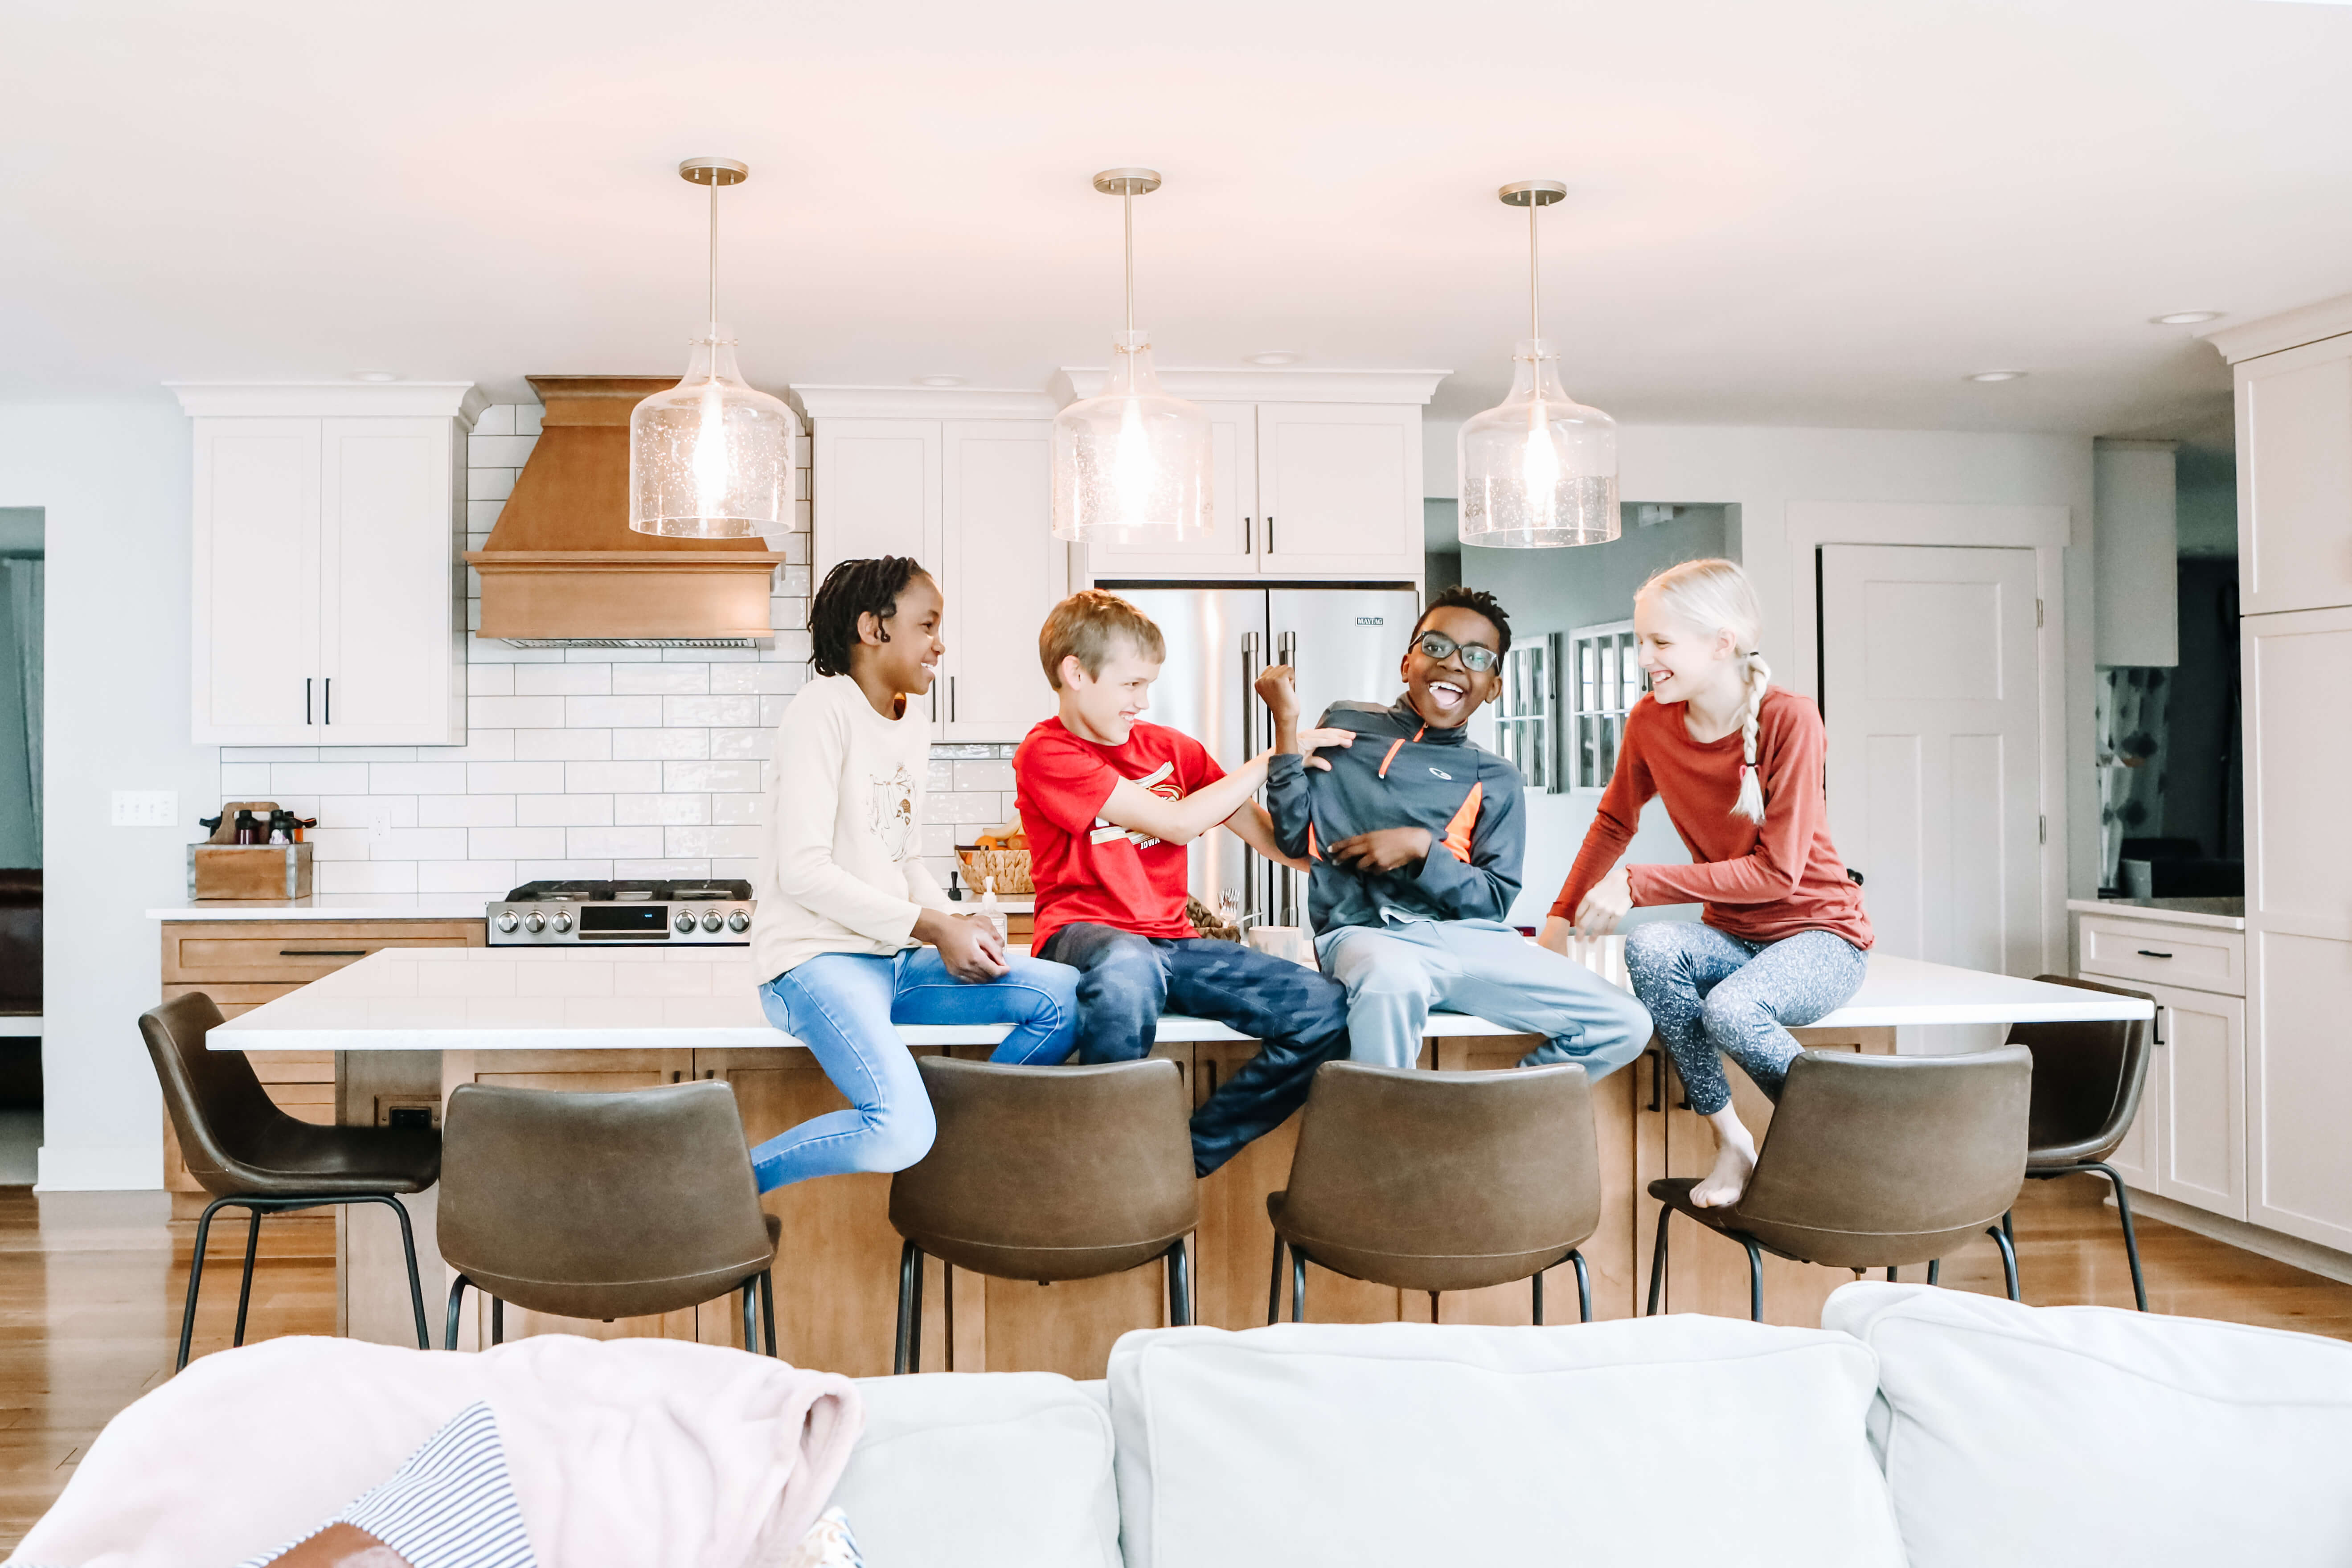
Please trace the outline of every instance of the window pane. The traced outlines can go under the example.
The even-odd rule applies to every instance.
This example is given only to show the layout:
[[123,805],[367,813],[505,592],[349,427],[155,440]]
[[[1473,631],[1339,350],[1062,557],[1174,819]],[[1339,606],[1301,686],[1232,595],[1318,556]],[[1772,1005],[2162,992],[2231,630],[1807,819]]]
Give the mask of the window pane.
[[1614,706],[1620,710],[1629,710],[1641,692],[1641,677],[1634,638],[1632,633],[1620,634],[1622,652],[1621,664],[1622,681],[1620,700]]
[[1579,713],[1591,713],[1596,708],[1596,650],[1591,639],[1582,639],[1576,645],[1579,671],[1579,698],[1577,706]]
[[1578,753],[1577,774],[1580,787],[1596,787],[1598,784],[1596,735],[1599,720],[1586,714],[1578,720]]
[[1600,700],[1597,710],[1604,712],[1612,711],[1618,707],[1617,673],[1618,651],[1615,638],[1603,639],[1600,650]]
[[1622,721],[1617,717],[1596,721],[1600,726],[1598,768],[1599,780],[1604,784],[1613,773]]

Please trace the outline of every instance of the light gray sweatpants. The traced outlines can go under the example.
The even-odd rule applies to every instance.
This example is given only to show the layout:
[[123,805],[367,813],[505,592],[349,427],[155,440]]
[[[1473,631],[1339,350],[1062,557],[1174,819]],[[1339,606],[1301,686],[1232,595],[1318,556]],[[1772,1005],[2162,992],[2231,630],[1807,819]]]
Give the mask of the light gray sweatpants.
[[1344,927],[1320,935],[1316,945],[1323,971],[1347,989],[1351,1060],[1408,1069],[1418,1064],[1426,1016],[1435,1007],[1472,1015],[1546,1038],[1532,1058],[1581,1064],[1595,1081],[1635,1058],[1653,1035],[1651,1016],[1637,999],[1582,965],[1528,942],[1512,927],[1487,921],[1415,921],[1372,927]]

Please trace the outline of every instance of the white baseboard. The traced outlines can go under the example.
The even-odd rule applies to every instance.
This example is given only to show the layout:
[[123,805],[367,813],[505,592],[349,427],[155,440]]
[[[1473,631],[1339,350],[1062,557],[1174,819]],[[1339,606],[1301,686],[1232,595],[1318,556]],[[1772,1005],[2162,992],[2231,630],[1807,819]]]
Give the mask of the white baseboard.
[[[2343,1283],[2352,1284],[2352,1255],[2229,1217],[2132,1187],[2130,1193],[2135,1215],[2155,1219]],[[2113,1205],[2112,1191],[2105,1201]]]
[[44,1143],[39,1152],[36,1192],[161,1190],[163,1184],[157,1151],[152,1144],[65,1146]]

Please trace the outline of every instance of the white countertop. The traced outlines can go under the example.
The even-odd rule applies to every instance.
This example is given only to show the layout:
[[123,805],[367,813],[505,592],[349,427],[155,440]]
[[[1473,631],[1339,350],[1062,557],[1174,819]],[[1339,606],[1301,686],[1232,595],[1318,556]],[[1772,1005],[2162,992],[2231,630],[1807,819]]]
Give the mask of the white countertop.
[[[748,951],[740,948],[654,950],[499,948],[381,951],[214,1029],[214,1048],[248,1050],[498,1050],[774,1047],[796,1043],[768,1025],[758,1005]],[[2152,1016],[2147,1001],[1881,955],[1873,957],[1864,984],[1853,1001],[1811,1027],[2090,1020]],[[1005,1026],[902,1027],[910,1045],[993,1044],[1008,1032]],[[1247,1038],[1218,1024],[1171,1016],[1161,1019],[1160,1037],[1174,1042]],[[1424,1032],[1448,1037],[1513,1033],[1480,1019],[1438,1013]],[[1622,938],[1593,952],[1593,966],[1622,983]]]
[[483,920],[492,895],[477,892],[437,894],[352,894],[318,895],[296,900],[202,900],[183,905],[146,910],[147,918],[170,921],[267,921]]
[[2242,931],[2245,928],[2242,898],[2166,898],[2144,900],[2117,899],[2097,900],[2069,900],[2066,906],[2070,911],[2107,915],[2121,918],[2200,926]]

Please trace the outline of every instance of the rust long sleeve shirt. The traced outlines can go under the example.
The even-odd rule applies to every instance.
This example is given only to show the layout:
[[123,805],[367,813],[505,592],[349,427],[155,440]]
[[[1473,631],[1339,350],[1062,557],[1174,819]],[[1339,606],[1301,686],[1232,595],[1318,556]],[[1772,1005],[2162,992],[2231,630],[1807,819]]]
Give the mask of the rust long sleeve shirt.
[[1706,744],[1689,738],[1683,703],[1661,704],[1644,694],[1632,709],[1612,780],[1551,914],[1571,919],[1584,897],[1613,867],[1635,832],[1643,805],[1654,795],[1661,797],[1695,864],[1629,866],[1628,879],[1635,906],[1701,901],[1705,923],[1748,941],[1771,942],[1809,930],[1825,930],[1866,951],[1874,942],[1858,886],[1850,879],[1827,832],[1824,779],[1825,734],[1812,701],[1773,686],[1760,704],[1758,767],[1765,799],[1765,820],[1760,826],[1730,812],[1738,795],[1744,746],[1739,731]]

